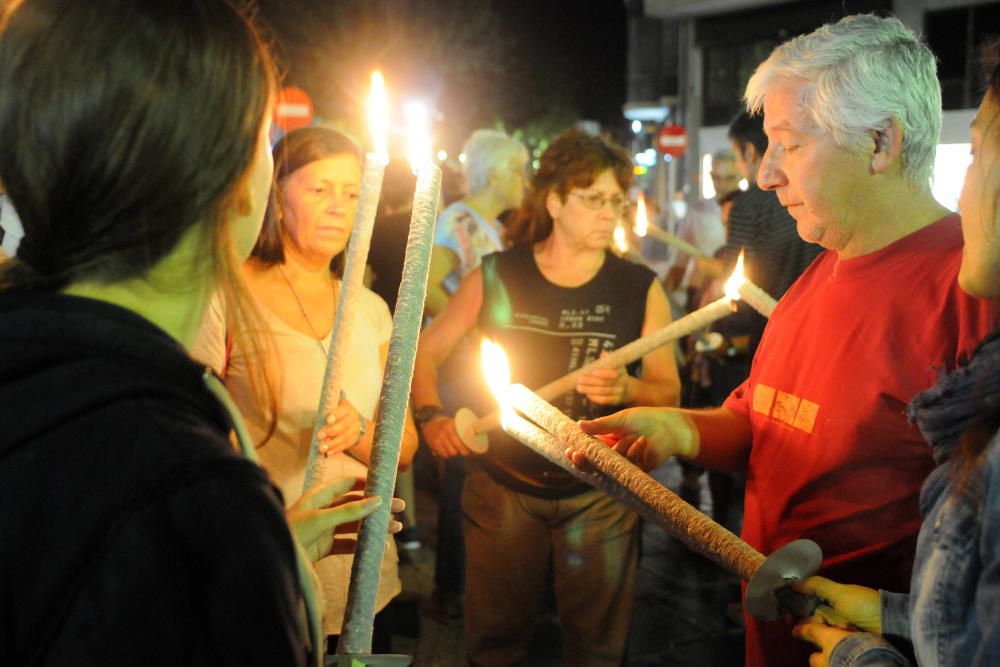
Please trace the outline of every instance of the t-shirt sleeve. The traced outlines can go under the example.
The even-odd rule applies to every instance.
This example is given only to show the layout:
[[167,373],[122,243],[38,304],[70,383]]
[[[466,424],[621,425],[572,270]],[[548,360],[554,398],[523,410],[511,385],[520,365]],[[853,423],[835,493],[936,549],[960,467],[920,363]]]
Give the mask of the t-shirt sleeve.
[[910,667],[911,663],[881,635],[862,632],[855,632],[846,636],[837,643],[831,652],[828,663],[828,667]]
[[731,393],[724,402],[723,407],[743,416],[749,419],[750,415],[749,396],[749,377],[735,389]]
[[225,375],[227,339],[225,309],[221,292],[217,290],[210,299],[204,313],[203,318],[190,351],[192,357],[210,367],[221,376]]
[[439,218],[435,229],[434,244],[440,246],[447,248],[456,253],[460,260],[465,257],[465,252],[462,241],[460,237],[459,222],[463,217],[460,212],[446,209]]

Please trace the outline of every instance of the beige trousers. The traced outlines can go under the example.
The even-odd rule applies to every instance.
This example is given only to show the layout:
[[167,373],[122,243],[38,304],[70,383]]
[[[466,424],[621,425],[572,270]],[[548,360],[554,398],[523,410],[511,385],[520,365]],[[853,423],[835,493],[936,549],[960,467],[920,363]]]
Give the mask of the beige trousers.
[[633,596],[638,555],[637,517],[607,495],[595,490],[567,499],[553,500],[537,498],[502,487],[475,465],[471,467],[462,495],[466,548],[465,638],[470,664],[492,667],[525,664],[536,618],[542,607],[547,584],[552,577],[567,666],[619,665],[623,657]]

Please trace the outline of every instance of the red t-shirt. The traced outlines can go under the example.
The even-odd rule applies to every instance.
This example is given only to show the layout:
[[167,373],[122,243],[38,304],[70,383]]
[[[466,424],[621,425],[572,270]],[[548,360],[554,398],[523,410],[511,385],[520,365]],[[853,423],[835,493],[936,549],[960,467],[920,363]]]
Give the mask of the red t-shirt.
[[[782,298],[767,327],[748,378],[725,402],[725,407],[749,418],[753,436],[748,468],[743,539],[766,555],[798,537],[812,539],[824,550],[823,574],[838,581],[908,592],[917,534],[921,523],[918,502],[921,485],[933,466],[929,447],[904,415],[911,398],[934,383],[939,372],[952,370],[994,326],[996,305],[966,295],[956,283],[963,245],[959,216],[951,215],[872,254],[842,261],[832,252],[823,252]],[[806,665],[809,648],[789,634],[793,622],[758,623],[747,618],[747,665]]]

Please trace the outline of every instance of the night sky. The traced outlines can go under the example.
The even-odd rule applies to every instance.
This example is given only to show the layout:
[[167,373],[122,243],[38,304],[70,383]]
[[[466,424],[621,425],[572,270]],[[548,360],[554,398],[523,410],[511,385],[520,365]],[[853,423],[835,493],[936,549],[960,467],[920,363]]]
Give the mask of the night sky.
[[260,16],[281,58],[287,82],[305,88],[312,96],[319,115],[356,134],[363,131],[362,108],[371,69],[382,68],[395,99],[422,98],[438,110],[436,132],[442,146],[454,151],[474,128],[499,124],[509,131],[522,130],[526,138],[551,136],[579,119],[595,120],[618,129],[624,126],[621,110],[625,100],[626,22],[624,3],[620,0],[418,0],[259,0]]
[[531,67],[525,74],[532,84],[543,85],[552,84],[566,86],[583,117],[610,123],[622,123],[622,107],[625,101],[626,35],[626,20],[624,3],[620,0],[592,0],[585,2],[568,2],[564,0],[547,0],[537,1],[509,0],[495,4],[502,9],[503,20],[509,29],[506,37],[524,53]]

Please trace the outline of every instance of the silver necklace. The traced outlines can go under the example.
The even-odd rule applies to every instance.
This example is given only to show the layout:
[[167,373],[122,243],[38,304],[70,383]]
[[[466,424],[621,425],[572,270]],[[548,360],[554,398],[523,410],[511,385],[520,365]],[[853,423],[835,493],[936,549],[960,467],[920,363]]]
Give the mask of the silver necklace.
[[[284,270],[282,265],[278,264],[278,269],[289,288],[295,300],[306,323],[313,335],[313,337],[324,356],[328,356],[327,348],[323,345],[321,337],[310,319],[306,310],[293,285]],[[336,284],[334,287],[334,303],[336,303],[337,289]]]

